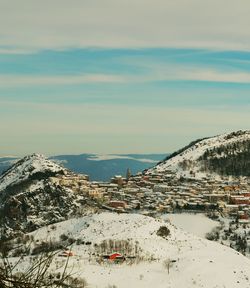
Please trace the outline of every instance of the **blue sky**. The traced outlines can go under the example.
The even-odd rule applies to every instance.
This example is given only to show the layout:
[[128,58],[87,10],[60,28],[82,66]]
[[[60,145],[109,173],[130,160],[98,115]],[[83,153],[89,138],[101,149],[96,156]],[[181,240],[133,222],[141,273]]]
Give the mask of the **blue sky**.
[[[194,12],[196,8],[202,9],[198,1],[190,0],[187,7],[184,0],[170,1],[148,1],[143,7],[141,0],[128,1],[126,5],[121,0],[117,1],[124,5],[122,12],[116,1],[108,0],[106,7],[97,1],[61,1],[60,9],[56,10],[57,0],[51,6],[50,13],[47,13],[47,0],[40,4],[27,0],[25,5],[19,8],[20,2],[12,0],[12,6],[6,1],[0,1],[0,28],[0,42],[0,155],[22,155],[34,152],[47,154],[108,153],[167,153],[179,148],[194,139],[236,130],[249,128],[250,60],[250,45],[247,41],[249,35],[242,32],[249,22],[247,12],[250,8],[248,2],[240,0],[244,6],[239,9],[230,0],[227,12],[213,12],[216,2],[212,1],[206,11],[213,19],[208,17],[204,19]],[[230,15],[240,20],[232,23]],[[132,19],[124,18],[124,13]],[[153,21],[148,21],[150,15]]]

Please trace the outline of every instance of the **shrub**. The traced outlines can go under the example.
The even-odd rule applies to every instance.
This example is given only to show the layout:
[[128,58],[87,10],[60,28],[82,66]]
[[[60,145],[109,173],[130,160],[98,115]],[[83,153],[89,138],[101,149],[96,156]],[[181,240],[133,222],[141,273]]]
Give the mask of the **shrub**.
[[52,252],[58,250],[65,248],[64,247],[61,242],[43,242],[37,245],[36,245],[32,251],[32,255],[36,255],[41,253],[45,253]]
[[156,234],[161,237],[163,238],[167,238],[170,234],[170,230],[165,226],[161,226],[158,230]]
[[66,234],[62,234],[61,233],[60,238],[62,241],[65,241],[69,238]]

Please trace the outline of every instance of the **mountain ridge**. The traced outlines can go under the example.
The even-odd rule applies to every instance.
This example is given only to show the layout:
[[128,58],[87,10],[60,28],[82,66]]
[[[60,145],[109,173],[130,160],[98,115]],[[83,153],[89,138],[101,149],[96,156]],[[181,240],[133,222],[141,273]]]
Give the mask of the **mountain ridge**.
[[[240,130],[238,131],[219,135],[207,138],[197,139],[181,149],[173,153],[160,162],[154,167],[145,173],[149,173],[154,171],[163,172],[169,170],[174,171],[178,176],[189,177],[205,177],[210,174],[221,176],[250,176],[250,161],[248,160],[250,157],[250,131],[244,131]],[[220,168],[220,165],[226,165],[227,169]],[[233,153],[235,157],[231,157]],[[236,168],[236,162],[238,166]]]

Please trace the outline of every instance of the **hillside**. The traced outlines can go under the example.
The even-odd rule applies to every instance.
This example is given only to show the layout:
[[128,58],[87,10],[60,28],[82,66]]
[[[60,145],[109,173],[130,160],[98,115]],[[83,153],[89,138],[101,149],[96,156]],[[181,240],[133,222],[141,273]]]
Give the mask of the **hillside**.
[[71,172],[38,154],[35,154],[25,157],[17,162],[6,171],[0,178],[0,218],[1,238],[13,237],[15,234],[28,232],[49,224],[67,219],[70,215],[75,213],[80,205],[79,201],[83,200],[70,189],[66,187],[54,183],[51,179],[67,175],[71,175]]
[[238,131],[235,132],[197,140],[191,143],[185,147],[167,157],[154,168],[149,170],[149,172],[155,171],[162,172],[170,170],[176,172],[178,176],[191,177],[195,177],[197,178],[206,176],[212,174],[222,176],[250,176],[250,131]]
[[[221,288],[233,288],[237,287],[248,288],[250,284],[250,260],[230,248],[221,245],[192,235],[176,228],[168,222],[141,215],[131,214],[122,214],[102,213],[69,220],[38,230],[28,235],[34,238],[31,246],[33,250],[40,242],[57,243],[70,237],[76,243],[71,247],[74,256],[69,259],[69,267],[75,275],[85,278],[90,287],[96,287],[100,288],[113,287],[125,288],[129,287],[148,288],[154,287],[189,288],[199,287],[208,288],[214,287]],[[125,256],[125,261],[117,264],[101,257],[115,252]],[[60,267],[66,261],[61,257],[56,257],[54,267],[55,272],[62,271]],[[22,269],[30,263],[28,255],[22,263]]]
[[26,181],[37,180],[41,179],[45,177],[55,176],[57,174],[64,174],[66,170],[60,166],[47,159],[42,155],[38,154],[34,154],[27,156],[18,161],[3,173],[0,177],[0,191],[5,190],[9,186],[13,187],[16,185],[20,186],[20,184]]

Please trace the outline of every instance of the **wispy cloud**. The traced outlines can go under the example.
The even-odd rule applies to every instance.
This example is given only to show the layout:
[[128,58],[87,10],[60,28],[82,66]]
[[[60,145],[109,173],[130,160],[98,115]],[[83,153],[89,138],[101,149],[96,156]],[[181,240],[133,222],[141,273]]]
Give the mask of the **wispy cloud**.
[[[133,77],[134,81],[140,81],[144,82],[151,81],[173,81],[177,80],[184,81],[203,81],[212,82],[235,83],[250,83],[250,73],[249,69],[245,70],[236,67],[235,68],[233,64],[229,67],[224,68],[222,64],[217,62],[213,63],[206,63],[205,58],[203,62],[195,64],[196,63],[185,63],[185,61],[181,60],[178,62],[170,62],[159,59],[152,60],[144,58],[141,60],[136,59],[132,61],[127,59],[130,64],[144,69],[144,75],[136,75],[139,77]],[[245,64],[247,62],[242,62]]]
[[149,163],[155,163],[159,162],[151,159],[143,158],[135,158],[130,156],[124,155],[105,154],[99,154],[97,155],[93,155],[86,159],[93,161],[101,161],[117,159],[128,159],[140,162]]
[[23,48],[7,47],[0,47],[0,54],[9,55],[23,55],[30,54],[28,55],[35,53],[39,51],[36,49]]
[[202,81],[212,82],[235,83],[250,83],[250,73],[236,72],[228,72],[210,69],[199,69],[183,67],[174,67],[173,70],[156,71],[156,75],[153,76],[152,80],[157,81],[177,80],[190,81]]
[[11,0],[1,4],[0,15],[0,33],[1,37],[0,46],[19,47],[28,47],[34,49],[68,49],[78,47],[174,47],[246,50],[250,50],[250,19],[249,15],[250,7],[250,2],[245,0],[222,0],[218,1],[214,0],[206,1],[191,0],[187,1],[181,0],[157,0],[153,1],[137,0],[112,0],[100,1],[96,0],[86,1],[77,0],[73,1],[65,0],[45,0],[41,1],[25,0],[25,6],[21,0]]
[[39,152],[51,154],[56,153],[79,153],[88,152],[105,154],[111,153],[164,152],[170,152],[196,138],[222,133],[229,131],[248,128],[249,118],[249,109],[225,109],[225,111],[212,109],[191,109],[162,107],[136,107],[121,105],[78,105],[71,104],[65,105],[51,104],[25,103],[21,101],[16,103],[10,102],[1,104],[0,110],[10,110],[15,111],[16,118],[1,112],[1,121],[8,124],[11,129],[6,129],[5,125],[0,126],[0,134],[5,136],[1,138],[0,149],[4,155],[16,151],[18,142],[18,153],[25,154],[35,150]]
[[134,75],[130,74],[119,75],[107,74],[95,74],[73,75],[67,75],[59,76],[53,75],[49,76],[17,75],[0,75],[0,84],[2,88],[5,87],[40,86],[77,85],[87,83],[93,84],[102,83],[119,84],[142,83],[146,83],[160,81],[204,81],[211,82],[234,83],[242,83],[250,84],[250,72],[228,72],[210,69],[192,68],[178,66],[168,67],[169,68],[158,67],[157,69],[153,68],[147,73]]
[[49,85],[47,86],[54,85],[71,85],[89,83],[122,83],[127,80],[122,77],[117,75],[103,74],[86,74],[82,75],[69,75],[57,76],[53,75],[43,76],[21,75],[0,75],[0,83],[1,87],[9,87],[18,86],[16,87],[25,86],[34,86]]

